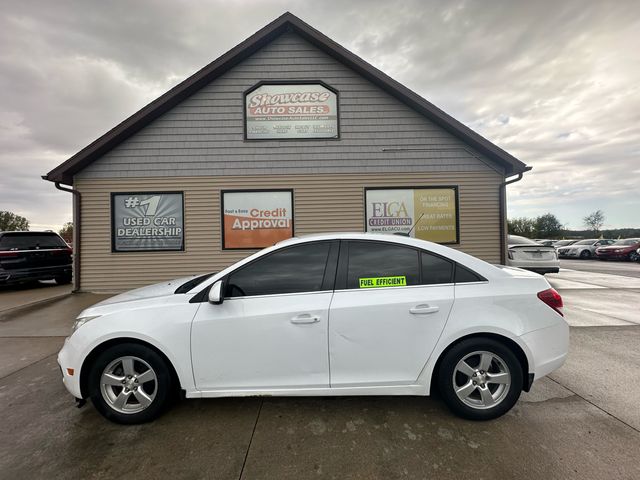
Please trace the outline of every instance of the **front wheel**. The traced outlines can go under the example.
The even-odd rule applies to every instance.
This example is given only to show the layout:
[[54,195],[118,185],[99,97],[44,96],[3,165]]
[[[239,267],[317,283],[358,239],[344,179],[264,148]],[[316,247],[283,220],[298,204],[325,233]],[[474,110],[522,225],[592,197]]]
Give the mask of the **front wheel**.
[[637,251],[633,251],[628,256],[630,261],[634,262],[636,261],[640,261],[640,255]]
[[170,371],[164,359],[154,350],[139,344],[121,344],[112,347],[101,353],[93,364],[90,371],[89,384],[90,396],[95,407],[106,418],[114,422],[124,424],[136,424],[150,421],[158,417],[168,405],[173,387]]
[[589,250],[585,250],[580,253],[580,258],[583,259],[588,259],[591,257],[591,253]]
[[523,376],[521,364],[512,351],[502,343],[488,338],[472,338],[463,341],[453,347],[445,354],[440,365],[438,376],[439,389],[446,404],[457,415],[470,420],[488,420],[496,418],[510,410],[519,398],[523,385]]

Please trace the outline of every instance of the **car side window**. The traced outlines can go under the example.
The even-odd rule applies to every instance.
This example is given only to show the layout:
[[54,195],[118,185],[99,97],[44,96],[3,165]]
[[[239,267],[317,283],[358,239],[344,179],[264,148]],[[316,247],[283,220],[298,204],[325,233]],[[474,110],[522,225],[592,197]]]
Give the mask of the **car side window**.
[[452,283],[453,271],[453,263],[450,261],[438,256],[425,252],[421,252],[422,284],[425,285],[439,284]]
[[397,287],[415,285],[420,284],[419,254],[417,250],[398,245],[367,241],[350,241],[348,245],[347,282],[347,289],[358,289],[388,287]]
[[321,291],[331,242],[316,242],[288,247],[270,254],[251,263],[230,274],[228,278],[226,296],[235,297]]
[[454,279],[455,283],[465,283],[485,281],[485,279],[479,275],[463,266],[459,264],[456,264],[455,273],[455,277]]

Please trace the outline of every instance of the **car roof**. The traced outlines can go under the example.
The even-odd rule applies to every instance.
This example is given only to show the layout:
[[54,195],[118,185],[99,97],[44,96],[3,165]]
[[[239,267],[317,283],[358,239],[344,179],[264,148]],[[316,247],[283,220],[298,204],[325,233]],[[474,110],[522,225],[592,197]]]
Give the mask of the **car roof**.
[[376,241],[399,244],[429,251],[455,261],[469,268],[486,277],[500,275],[500,269],[485,261],[448,246],[432,242],[403,235],[383,234],[355,232],[339,232],[331,233],[313,234],[290,238],[277,243],[272,248],[276,249],[286,246],[309,242],[327,240],[353,240]]

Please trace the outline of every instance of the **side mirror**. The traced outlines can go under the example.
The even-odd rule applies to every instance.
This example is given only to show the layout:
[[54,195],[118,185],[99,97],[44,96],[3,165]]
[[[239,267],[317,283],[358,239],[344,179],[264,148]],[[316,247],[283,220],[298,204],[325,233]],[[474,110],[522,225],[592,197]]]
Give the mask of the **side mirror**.
[[209,291],[208,298],[209,303],[218,305],[223,303],[224,297],[224,284],[223,280],[217,280],[212,286]]

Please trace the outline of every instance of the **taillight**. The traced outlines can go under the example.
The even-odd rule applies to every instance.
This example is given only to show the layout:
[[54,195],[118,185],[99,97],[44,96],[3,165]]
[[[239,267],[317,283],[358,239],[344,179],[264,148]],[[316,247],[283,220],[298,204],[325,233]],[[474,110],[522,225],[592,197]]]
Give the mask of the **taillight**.
[[18,255],[18,253],[14,251],[0,251],[0,257],[17,257]]
[[67,254],[71,255],[72,253],[72,249],[68,247],[66,248],[55,250],[51,253],[55,254]]
[[549,288],[549,289],[542,291],[537,294],[537,297],[554,310],[563,317],[562,307],[563,309],[563,302],[562,298],[558,292],[554,288]]

